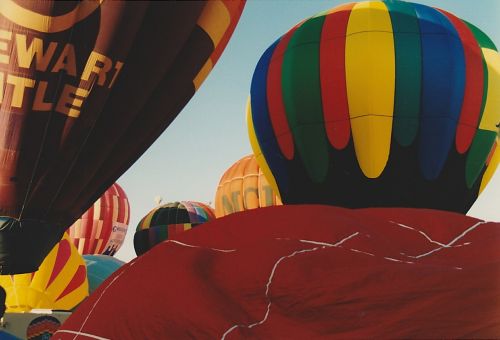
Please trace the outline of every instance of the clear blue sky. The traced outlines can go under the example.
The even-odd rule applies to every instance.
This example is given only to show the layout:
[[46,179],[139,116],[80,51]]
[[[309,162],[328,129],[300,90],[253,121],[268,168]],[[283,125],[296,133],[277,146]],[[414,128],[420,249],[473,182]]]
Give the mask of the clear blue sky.
[[[155,206],[154,196],[162,196],[165,202],[185,200],[194,200],[213,204],[216,187],[224,171],[236,161],[251,151],[247,135],[245,116],[245,105],[254,68],[263,51],[273,42],[295,24],[305,18],[348,1],[281,0],[249,0],[231,40],[218,63],[198,92],[164,133],[150,148],[118,181],[128,195],[131,207],[131,219],[126,240],[116,257],[128,261],[136,256],[133,247],[133,235],[139,220]],[[416,0],[415,2],[445,9],[477,25],[489,35],[496,44],[500,46],[500,0]],[[468,214],[485,219],[500,221],[500,175],[498,171],[492,182]]]

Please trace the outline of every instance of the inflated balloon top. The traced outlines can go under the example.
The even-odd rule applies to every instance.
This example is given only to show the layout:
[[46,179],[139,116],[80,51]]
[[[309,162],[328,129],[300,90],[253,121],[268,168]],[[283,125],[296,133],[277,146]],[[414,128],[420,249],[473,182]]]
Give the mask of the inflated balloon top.
[[139,222],[134,235],[134,248],[137,255],[141,255],[156,245],[172,236],[183,232],[204,223],[215,219],[215,215],[213,209],[209,206],[200,202],[182,201],[164,204],[155,208],[151,211]]
[[497,145],[498,125],[500,121],[500,57],[493,42],[476,27],[445,11],[418,4],[395,1],[372,1],[347,4],[319,14],[298,24],[269,47],[258,62],[252,79],[250,103],[247,110],[250,139],[258,161],[272,185],[278,190],[284,203],[324,203],[350,207],[385,206],[402,206],[423,207],[466,212],[494,173],[500,157]]
[[216,191],[215,204],[215,213],[216,217],[221,217],[233,213],[257,208],[278,205],[282,205],[281,200],[273,190],[266,179],[256,160],[254,155],[249,155],[239,160],[230,167],[222,176]]
[[127,232],[130,215],[130,208],[128,199],[123,189],[115,182],[68,230],[69,235],[80,254],[84,255],[89,254],[101,254],[113,256],[119,250],[123,243]]
[[61,238],[64,231],[85,211],[133,164],[170,124],[201,85],[221,55],[238,21],[244,6],[244,0],[188,1],[184,2],[138,1],[104,1],[4,0],[0,8],[0,273],[19,273],[35,271],[49,251]]

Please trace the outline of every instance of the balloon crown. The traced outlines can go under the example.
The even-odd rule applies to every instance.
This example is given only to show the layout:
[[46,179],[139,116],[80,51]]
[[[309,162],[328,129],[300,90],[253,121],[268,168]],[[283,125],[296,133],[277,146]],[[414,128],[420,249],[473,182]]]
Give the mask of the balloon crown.
[[500,57],[494,43],[477,27],[443,10],[403,1],[369,1],[343,5],[312,17],[296,25],[268,48],[257,63],[251,85],[251,97],[247,110],[250,139],[256,158],[274,189],[279,192],[284,203],[323,203],[355,208],[374,206],[412,206],[466,212],[492,176],[500,158],[497,148],[500,104],[497,100],[500,88]]

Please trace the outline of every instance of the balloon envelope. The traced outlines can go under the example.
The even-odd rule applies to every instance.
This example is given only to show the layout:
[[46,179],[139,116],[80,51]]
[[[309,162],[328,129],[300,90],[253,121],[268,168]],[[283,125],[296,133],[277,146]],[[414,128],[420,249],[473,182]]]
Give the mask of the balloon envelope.
[[215,203],[215,211],[216,217],[221,217],[233,213],[257,208],[282,204],[279,196],[275,193],[265,177],[256,160],[254,155],[249,155],[239,160],[235,163],[225,172],[221,178],[216,192]]
[[115,183],[68,229],[69,235],[80,254],[84,255],[89,254],[101,254],[113,256],[119,250],[123,243],[127,232],[130,216],[130,208],[128,199],[124,191],[119,185]]
[[285,203],[324,203],[348,207],[403,206],[435,208],[466,213],[490,177],[483,175],[488,165],[493,173],[498,163],[491,156],[497,144],[496,140],[500,118],[500,55],[492,41],[476,27],[445,11],[418,4],[394,0],[360,2],[344,5],[311,17],[292,28],[264,52],[256,67],[251,84],[251,98],[247,113],[251,144],[260,166]]
[[26,340],[43,340],[50,339],[57,330],[61,326],[61,322],[55,317],[50,315],[43,315],[33,319],[29,324],[26,330]]
[[112,274],[122,266],[125,263],[113,257],[106,255],[83,255],[87,270],[87,276],[89,284],[89,294],[91,294]]
[[0,114],[0,217],[0,273],[19,273],[35,271],[46,255],[61,238],[64,231],[116,181],[170,124],[206,78],[228,42],[243,9],[244,1],[136,2],[101,1],[66,2],[56,1],[18,1],[3,1],[0,7],[0,99],[2,107]]
[[164,204],[152,210],[139,222],[134,235],[134,248],[138,256],[144,253],[156,245],[165,240],[169,239],[173,236],[188,230],[206,222],[216,219],[213,209],[209,206],[200,202],[182,201]]
[[14,275],[0,275],[0,284],[6,291],[7,295],[6,304],[8,312],[28,312],[33,309],[48,309],[71,310],[81,302],[89,293],[89,289],[85,262],[72,243],[67,234],[64,234],[63,239],[54,247],[41,264],[39,270],[33,273],[20,274]]
[[[329,206],[287,205],[247,211],[221,218],[162,243],[123,267],[80,306],[59,329],[56,339],[73,339],[76,331],[98,338],[119,339],[201,338],[232,339],[334,339],[497,338],[500,333],[499,293],[498,274],[500,270],[500,223],[486,222],[455,213],[420,209],[385,208],[352,210]],[[141,294],[130,294],[131,286]]]

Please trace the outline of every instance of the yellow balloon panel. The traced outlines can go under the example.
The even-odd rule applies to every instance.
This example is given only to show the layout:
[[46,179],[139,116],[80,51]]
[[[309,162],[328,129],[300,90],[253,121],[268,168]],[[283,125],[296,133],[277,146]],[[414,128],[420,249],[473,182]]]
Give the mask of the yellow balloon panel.
[[385,168],[389,155],[391,138],[395,85],[395,62],[394,43],[390,15],[385,5],[381,2],[363,2],[355,5],[352,10],[347,28],[346,47],[346,80],[350,118],[356,155],[361,169],[367,178],[377,178]]
[[38,271],[32,273],[12,275],[0,275],[0,284],[6,291],[7,295],[6,304],[8,312],[27,312],[33,309],[51,309],[70,310],[80,303],[89,293],[86,269],[84,261],[80,254],[70,240],[68,235],[65,233],[63,239],[54,247],[41,264]]
[[482,179],[480,189],[480,194],[481,194],[495,173],[500,162],[500,154],[499,139],[498,136],[495,144],[492,150],[492,154],[490,156],[487,167]]
[[246,161],[242,162],[237,162],[233,168],[232,166],[229,176],[229,180],[224,181],[226,184],[224,190],[226,194],[226,198],[231,202],[233,207],[233,211],[241,211],[245,208],[244,201],[245,193],[243,189],[243,183],[245,179],[244,177],[246,173],[247,162]]
[[253,157],[244,158],[244,161],[240,162],[245,164],[245,168],[243,174],[242,190],[244,201],[244,206],[246,210],[253,209],[260,207],[260,198],[261,188],[259,185],[261,181],[259,176],[262,175],[262,172],[259,173],[259,167],[257,163]]
[[500,116],[500,96],[496,94],[500,93],[500,54],[496,51],[486,48],[482,49],[488,70],[488,94],[483,114],[480,122],[479,129],[492,131],[495,132],[499,130],[497,126]]

